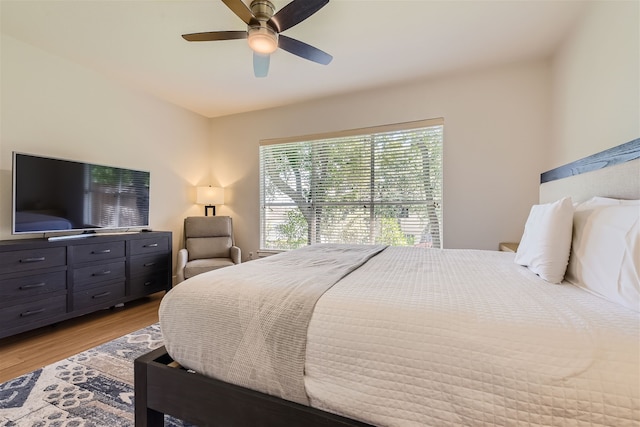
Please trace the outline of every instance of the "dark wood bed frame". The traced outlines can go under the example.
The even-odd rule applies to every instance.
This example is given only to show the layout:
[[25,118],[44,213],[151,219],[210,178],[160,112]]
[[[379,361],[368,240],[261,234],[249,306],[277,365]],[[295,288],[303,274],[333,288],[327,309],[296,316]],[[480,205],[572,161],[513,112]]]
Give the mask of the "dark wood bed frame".
[[163,346],[136,359],[134,363],[135,426],[164,426],[164,414],[201,426],[274,427],[292,426],[309,427],[372,427],[371,425],[349,419],[262,393],[197,374],[179,367],[170,366],[173,362]]
[[[136,359],[134,363],[135,380],[135,426],[164,426],[164,414],[201,426],[254,427],[280,427],[284,426],[325,427],[372,427],[371,425],[350,419],[217,380],[173,366],[171,357],[167,353],[164,346]],[[541,183],[597,169],[640,158],[640,138],[541,174]]]

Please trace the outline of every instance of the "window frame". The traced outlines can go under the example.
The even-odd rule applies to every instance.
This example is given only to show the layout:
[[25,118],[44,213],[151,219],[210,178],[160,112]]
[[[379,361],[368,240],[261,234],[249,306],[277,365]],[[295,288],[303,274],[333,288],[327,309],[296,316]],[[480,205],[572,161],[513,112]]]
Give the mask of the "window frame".
[[[405,202],[414,205],[421,204],[427,205],[432,203],[437,210],[438,218],[438,247],[442,247],[442,233],[443,229],[442,206],[437,204],[442,202],[443,184],[444,118],[435,118],[409,122],[354,129],[342,131],[272,139],[264,139],[259,142],[260,150],[259,160],[260,168],[259,176],[260,182],[260,251],[281,251],[288,250],[283,248],[277,249],[265,244],[267,219],[265,213],[267,207],[273,207],[277,206],[299,208],[299,204],[292,198],[290,202],[282,202],[266,203],[265,191],[267,174],[264,170],[263,147],[282,144],[309,143],[334,139],[339,139],[363,137],[369,137],[372,148],[370,155],[371,161],[371,182],[369,186],[371,194],[369,206],[370,216],[370,228],[374,226],[372,219],[375,219],[374,210],[380,206],[404,204],[403,201],[384,202],[378,201],[373,197],[375,185],[373,175],[375,171],[374,164],[375,153],[373,149],[377,135],[388,134],[394,132],[406,132],[435,127],[440,127],[441,137],[439,154],[439,179],[440,189],[438,201],[424,199],[424,202]],[[307,206],[312,210],[319,206],[353,205],[352,203],[315,201],[315,197]],[[308,238],[306,245],[317,243]],[[315,239],[314,229],[308,232]],[[374,234],[370,232],[369,239],[375,238]],[[310,178],[310,186],[314,189],[313,182]],[[308,228],[314,225],[308,223]],[[429,195],[435,194],[430,191]]]

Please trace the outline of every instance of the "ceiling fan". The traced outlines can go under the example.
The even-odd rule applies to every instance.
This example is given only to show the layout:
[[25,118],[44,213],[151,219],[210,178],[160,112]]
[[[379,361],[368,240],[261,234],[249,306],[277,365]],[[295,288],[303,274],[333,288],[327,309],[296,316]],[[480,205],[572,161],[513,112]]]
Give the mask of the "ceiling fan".
[[187,34],[181,35],[185,40],[194,42],[239,39],[248,39],[248,43],[253,52],[253,59],[254,73],[256,77],[265,77],[268,73],[270,61],[270,56],[278,47],[295,55],[314,62],[325,65],[329,64],[333,57],[325,52],[312,46],[281,34],[284,31],[296,25],[311,16],[327,4],[330,0],[293,0],[276,13],[273,4],[268,0],[253,0],[249,7],[241,0],[222,0],[235,14],[247,24],[247,31],[218,31]]

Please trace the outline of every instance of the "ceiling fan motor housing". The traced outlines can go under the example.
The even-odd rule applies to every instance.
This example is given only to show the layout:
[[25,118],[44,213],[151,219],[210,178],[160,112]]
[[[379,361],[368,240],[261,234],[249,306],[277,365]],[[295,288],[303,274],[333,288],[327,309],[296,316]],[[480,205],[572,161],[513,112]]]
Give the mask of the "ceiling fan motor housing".
[[254,52],[264,55],[272,53],[278,48],[278,34],[275,29],[270,26],[267,21],[272,17],[275,12],[275,8],[271,2],[267,0],[253,0],[250,7],[252,13],[258,22],[253,21],[248,25],[247,36],[249,45]]
[[252,0],[250,7],[251,11],[256,18],[260,21],[268,21],[273,16],[275,12],[275,8],[271,2],[267,0]]

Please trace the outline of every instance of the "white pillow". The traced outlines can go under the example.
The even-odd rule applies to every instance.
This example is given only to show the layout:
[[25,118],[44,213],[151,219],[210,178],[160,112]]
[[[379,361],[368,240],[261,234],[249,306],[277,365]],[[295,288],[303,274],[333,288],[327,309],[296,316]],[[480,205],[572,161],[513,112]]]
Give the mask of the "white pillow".
[[563,280],[569,258],[572,234],[573,206],[571,198],[567,197],[552,203],[537,205],[532,207],[525,226],[524,232],[515,257],[515,262],[528,268],[545,280],[554,283],[559,283]]
[[573,240],[570,260],[567,270],[567,280],[576,285],[609,300],[640,312],[640,204],[636,201],[622,200],[617,204],[606,202],[590,200],[577,206],[574,218]]
[[586,201],[579,203],[573,205],[576,210],[584,210],[593,209],[600,206],[623,205],[640,205],[640,200],[635,200],[619,199],[603,197],[598,196],[594,196]]

